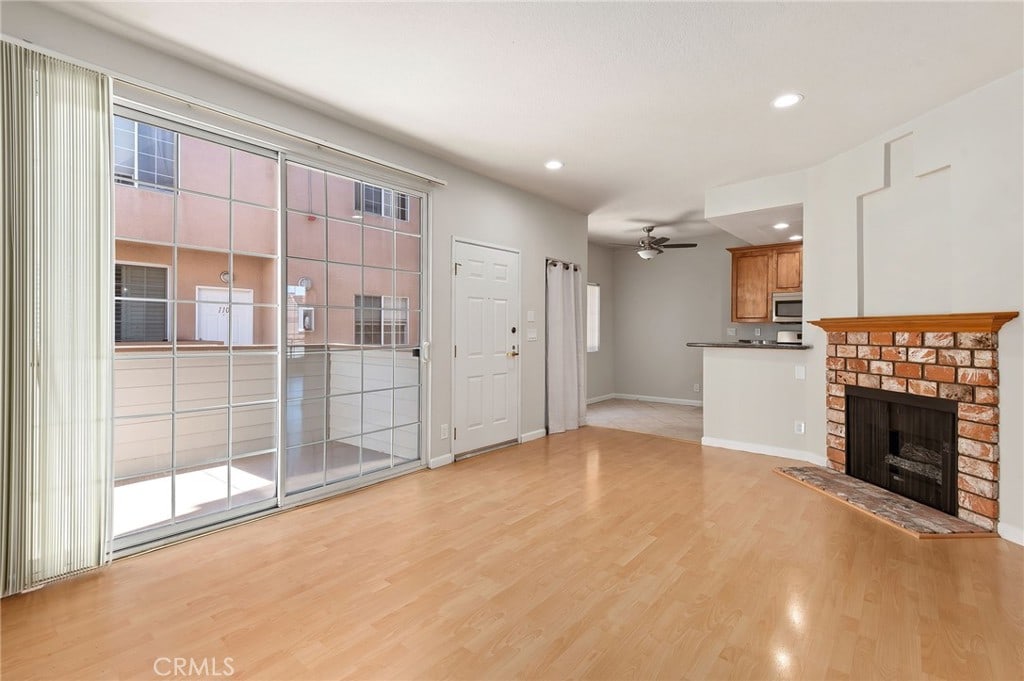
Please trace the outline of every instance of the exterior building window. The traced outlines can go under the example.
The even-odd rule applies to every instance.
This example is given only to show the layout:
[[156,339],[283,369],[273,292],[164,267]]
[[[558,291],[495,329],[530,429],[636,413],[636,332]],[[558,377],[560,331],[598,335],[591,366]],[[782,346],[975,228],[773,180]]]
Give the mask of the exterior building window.
[[405,221],[409,221],[409,196],[405,194],[377,186],[364,183],[355,183],[355,209],[366,213]]
[[176,187],[176,159],[177,135],[172,131],[114,115],[114,182],[133,186],[142,185],[172,189]]
[[168,327],[168,305],[166,301],[168,289],[168,272],[166,268],[135,265],[115,264],[114,276],[115,314],[115,342],[165,342],[169,340]]
[[408,345],[409,297],[355,295],[355,305],[359,310],[355,320],[355,342],[365,345]]
[[587,283],[587,352],[598,352],[600,343],[600,286],[597,284]]

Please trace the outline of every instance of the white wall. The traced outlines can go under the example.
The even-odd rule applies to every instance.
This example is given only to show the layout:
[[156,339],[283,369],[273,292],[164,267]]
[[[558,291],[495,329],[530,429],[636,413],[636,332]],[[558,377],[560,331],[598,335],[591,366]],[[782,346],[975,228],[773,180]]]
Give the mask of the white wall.
[[701,349],[685,347],[688,341],[724,341],[727,327],[736,325],[731,323],[731,256],[727,248],[747,244],[723,232],[690,240],[699,244],[696,249],[670,250],[649,261],[642,260],[631,249],[616,249],[614,254],[615,346],[615,393],[701,401],[702,394],[693,392],[693,384],[704,384]]
[[[806,171],[806,197],[804,205],[804,318],[1022,310],[1024,300],[1024,71],[1018,71],[965,95]],[[1023,322],[1018,316],[1000,332],[1000,534],[1024,544],[1024,352]],[[805,324],[805,341],[815,346],[806,356],[807,376],[803,397],[807,422],[806,447],[813,455],[825,454],[825,333]],[[765,445],[786,446],[779,435],[766,431],[747,434]],[[741,410],[725,390],[722,408]],[[762,398],[772,399],[775,386],[765,385]]]
[[[432,431],[428,443],[431,458],[450,453],[450,441],[439,438],[439,424],[451,422],[451,282],[449,274],[452,235],[520,248],[522,256],[522,310],[535,310],[538,321],[544,318],[544,257],[553,257],[586,265],[587,256],[587,224],[583,215],[306,108],[293,101],[282,99],[97,29],[35,3],[3,3],[3,33],[117,74],[125,75],[206,102],[445,179],[449,185],[431,193],[432,269],[430,296],[432,307]],[[544,429],[544,324],[538,324],[539,341],[522,345],[523,411],[519,430],[526,433]]]
[[[858,315],[915,314],[1021,310],[1024,302],[1024,72],[1018,71],[923,115],[809,171],[805,219],[805,310],[809,318]],[[1000,332],[1000,533],[1024,542],[1024,386],[1022,323],[1018,316]],[[807,440],[819,446],[824,439],[824,332],[813,328],[808,335],[816,346],[815,374],[808,383],[808,426],[815,425]],[[863,232],[863,278],[858,278],[858,227]],[[864,205],[858,218],[858,200]]]
[[587,282],[600,285],[600,312],[601,318],[599,351],[587,353],[587,399],[603,397],[616,392],[614,382],[615,350],[615,283],[613,263],[614,249],[591,242],[588,246]]
[[[805,422],[804,379],[797,379],[797,368],[806,369],[806,363],[812,356],[805,350],[706,348],[703,361],[706,386],[702,444],[802,459],[825,465],[826,457],[807,452],[804,435],[795,433],[794,422]],[[764,390],[760,386],[770,386],[770,395]]]

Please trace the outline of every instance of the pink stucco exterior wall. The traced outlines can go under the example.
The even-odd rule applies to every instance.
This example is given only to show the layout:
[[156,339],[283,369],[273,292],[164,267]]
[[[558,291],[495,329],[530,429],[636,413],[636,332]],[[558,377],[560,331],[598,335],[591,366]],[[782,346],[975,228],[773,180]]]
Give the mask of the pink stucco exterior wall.
[[[276,259],[278,246],[277,169],[275,160],[184,135],[178,135],[178,191],[115,185],[116,261],[174,266],[178,341],[194,340],[196,286],[225,287],[220,273],[232,270],[235,287],[253,290],[255,304],[277,305]],[[289,297],[288,342],[306,345],[352,345],[355,341],[355,311],[350,310],[359,295],[409,298],[409,341],[415,345],[419,337],[420,279],[420,199],[408,196],[408,221],[355,211],[356,183],[347,178],[289,163],[287,170],[286,283],[294,287],[303,276],[313,283],[302,295]],[[273,343],[278,317],[273,308],[254,313],[254,345]],[[314,330],[299,331],[297,307],[313,307]],[[172,257],[177,244],[177,263]]]

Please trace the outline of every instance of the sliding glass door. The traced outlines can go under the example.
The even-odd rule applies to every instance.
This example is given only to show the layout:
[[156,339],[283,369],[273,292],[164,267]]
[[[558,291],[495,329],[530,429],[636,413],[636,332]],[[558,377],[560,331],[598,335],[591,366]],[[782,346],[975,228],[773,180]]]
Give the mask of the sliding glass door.
[[113,531],[116,549],[137,545],[273,506],[277,503],[280,317],[278,273],[279,175],[277,155],[123,110],[114,119],[115,281],[114,443]]
[[286,164],[286,350],[284,432],[285,445],[284,492],[286,496],[316,495],[326,488],[355,485],[420,463],[421,309],[421,198],[388,187],[345,177],[312,166],[290,162]]
[[421,265],[423,222],[423,198],[386,184],[350,178],[307,164],[280,161],[282,154],[122,108],[114,120],[115,255],[113,264],[115,320],[113,550],[131,549],[309,497],[354,487],[421,466]]

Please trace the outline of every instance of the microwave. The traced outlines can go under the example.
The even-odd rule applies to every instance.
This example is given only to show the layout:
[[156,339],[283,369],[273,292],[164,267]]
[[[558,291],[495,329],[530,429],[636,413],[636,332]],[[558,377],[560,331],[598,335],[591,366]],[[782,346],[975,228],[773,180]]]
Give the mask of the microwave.
[[772,293],[772,321],[776,323],[799,323],[803,321],[802,300],[802,292],[796,292],[792,293]]

